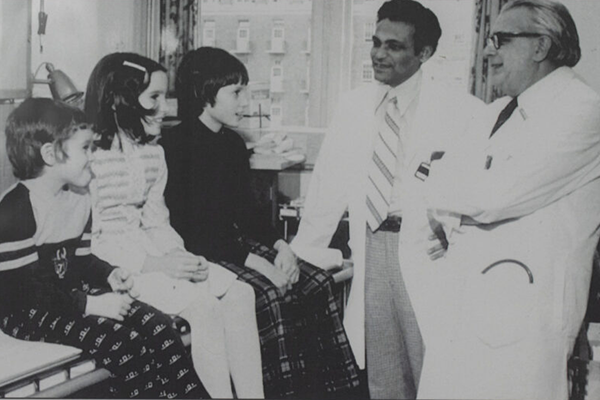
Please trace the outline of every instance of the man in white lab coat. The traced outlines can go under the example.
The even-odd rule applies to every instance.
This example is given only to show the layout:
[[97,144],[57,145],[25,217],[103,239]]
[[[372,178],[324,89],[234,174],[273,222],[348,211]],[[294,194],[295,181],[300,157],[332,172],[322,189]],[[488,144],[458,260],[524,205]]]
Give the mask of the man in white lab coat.
[[467,94],[445,90],[420,68],[435,52],[441,32],[436,16],[417,2],[409,0],[394,0],[384,3],[379,10],[371,55],[376,83],[361,87],[343,96],[324,141],[312,176],[298,233],[291,246],[302,258],[311,247],[327,247],[345,210],[349,210],[350,244],[354,266],[354,275],[345,316],[345,327],[359,366],[364,369],[366,360],[370,398],[415,398],[422,364],[423,345],[401,274],[402,255],[398,256],[398,233],[408,195],[422,185],[428,174],[429,163],[463,132],[471,109],[480,102]]
[[485,51],[494,81],[507,97],[491,104],[471,131],[472,135],[432,164],[425,191],[431,226],[442,225],[450,245],[444,257],[430,263],[410,264],[405,272],[406,282],[427,348],[418,398],[568,399],[567,361],[584,316],[588,295],[593,253],[598,242],[600,219],[600,97],[574,74],[571,69],[580,59],[580,48],[576,27],[567,9],[560,3],[542,0],[515,0],[505,5],[494,25]]

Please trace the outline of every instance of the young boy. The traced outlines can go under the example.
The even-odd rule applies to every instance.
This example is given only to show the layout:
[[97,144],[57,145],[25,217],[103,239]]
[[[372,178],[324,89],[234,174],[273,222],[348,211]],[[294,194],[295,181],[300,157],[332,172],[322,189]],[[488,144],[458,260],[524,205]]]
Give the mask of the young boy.
[[111,266],[90,253],[91,203],[86,189],[92,177],[90,166],[94,134],[87,125],[82,111],[51,100],[39,98],[27,100],[11,113],[7,122],[7,151],[15,176],[21,180],[0,197],[0,318],[0,329],[18,339],[49,342],[73,346],[85,351],[116,377],[113,390],[120,397],[137,397],[154,398],[167,396],[208,397],[186,354],[183,346],[168,316],[145,304],[135,300],[131,290],[133,283],[127,271]]

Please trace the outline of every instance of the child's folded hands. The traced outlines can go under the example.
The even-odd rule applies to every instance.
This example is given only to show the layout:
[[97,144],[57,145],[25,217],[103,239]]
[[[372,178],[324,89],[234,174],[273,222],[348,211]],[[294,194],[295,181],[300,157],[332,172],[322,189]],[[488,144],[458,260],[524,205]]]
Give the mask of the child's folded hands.
[[[195,272],[190,280],[193,282],[200,282],[204,281],[208,279],[209,273],[209,263],[204,257],[200,256],[195,256],[197,259],[199,263],[198,263],[196,272]],[[190,254],[192,253],[187,253]]]
[[204,257],[195,255],[187,251],[178,249],[159,257],[148,256],[144,268],[145,272],[162,272],[173,278],[188,280],[195,282],[205,281],[208,277],[208,262]]
[[126,293],[135,298],[139,297],[139,293],[133,289],[134,282],[133,277],[129,271],[122,268],[115,268],[111,273],[107,279],[107,281],[114,292]]
[[126,294],[111,292],[96,296],[88,295],[85,313],[88,315],[93,315],[111,318],[116,320],[123,321],[125,316],[126,316],[131,308],[131,305],[134,300],[130,295]]

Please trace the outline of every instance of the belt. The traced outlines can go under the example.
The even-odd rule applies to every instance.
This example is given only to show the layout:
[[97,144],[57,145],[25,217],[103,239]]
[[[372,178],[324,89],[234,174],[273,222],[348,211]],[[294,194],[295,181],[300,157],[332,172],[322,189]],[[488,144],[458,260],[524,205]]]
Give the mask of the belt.
[[388,216],[386,220],[382,222],[383,223],[379,226],[378,231],[387,232],[394,232],[396,233],[400,231],[401,224],[402,220],[402,218],[398,216]]

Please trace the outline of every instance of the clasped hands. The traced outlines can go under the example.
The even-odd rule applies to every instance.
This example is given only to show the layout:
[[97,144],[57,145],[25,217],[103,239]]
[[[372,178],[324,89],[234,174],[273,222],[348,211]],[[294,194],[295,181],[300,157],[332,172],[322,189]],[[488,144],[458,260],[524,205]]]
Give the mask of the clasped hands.
[[[113,292],[95,296],[87,296],[86,314],[102,316],[122,321],[129,312],[133,302],[139,295],[134,288],[134,281],[130,272],[121,268],[117,268],[109,276],[107,280]],[[143,268],[143,272],[162,272],[175,279],[183,279],[195,282],[205,281],[208,277],[208,262],[204,257],[195,255],[186,251],[179,249],[160,257],[154,257],[148,256]]]
[[134,283],[133,278],[130,272],[121,268],[115,268],[107,278],[107,282],[113,291],[96,296],[88,295],[85,312],[88,315],[93,315],[110,318],[121,321],[123,321],[125,316],[130,312],[132,302],[140,295],[133,288]]
[[143,272],[162,272],[175,279],[182,279],[194,282],[201,282],[208,279],[209,268],[208,270],[209,263],[204,257],[195,255],[182,249],[178,249],[159,257],[147,256],[146,261],[143,268]]
[[287,242],[280,239],[272,246],[278,251],[273,264],[264,258],[251,253],[246,260],[246,266],[259,272],[272,282],[280,291],[282,295],[298,281],[300,274],[296,256]]

